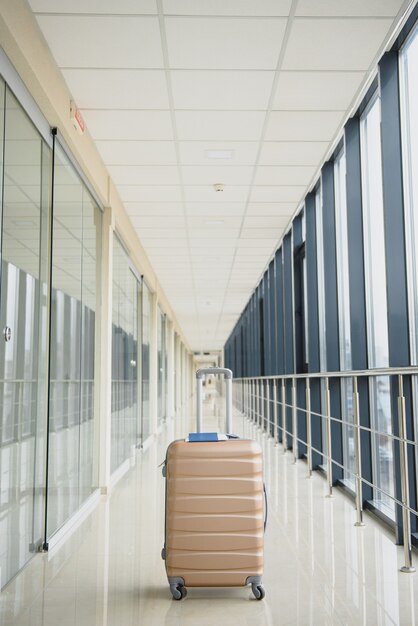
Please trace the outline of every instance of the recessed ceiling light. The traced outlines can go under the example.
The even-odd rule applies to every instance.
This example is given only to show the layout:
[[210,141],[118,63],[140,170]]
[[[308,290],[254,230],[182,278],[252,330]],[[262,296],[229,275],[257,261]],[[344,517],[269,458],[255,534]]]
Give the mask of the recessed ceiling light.
[[206,150],[205,152],[206,158],[211,159],[225,160],[232,159],[233,157],[234,151],[232,150]]

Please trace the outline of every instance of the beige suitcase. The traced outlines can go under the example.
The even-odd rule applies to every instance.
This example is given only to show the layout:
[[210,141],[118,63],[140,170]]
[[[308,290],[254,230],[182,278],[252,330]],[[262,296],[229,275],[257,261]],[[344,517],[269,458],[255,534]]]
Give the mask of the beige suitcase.
[[231,431],[232,397],[232,371],[221,368],[211,368],[197,371],[197,433],[191,433],[187,439],[172,442],[168,448],[163,472],[166,478],[166,515],[165,544],[162,553],[173,598],[180,601],[187,593],[187,587],[226,586],[243,586],[251,584],[254,596],[261,600],[265,594],[262,584],[264,531],[266,513],[261,449],[257,442],[214,433],[201,433],[201,383],[206,373],[224,373],[226,378],[227,414],[227,432]]

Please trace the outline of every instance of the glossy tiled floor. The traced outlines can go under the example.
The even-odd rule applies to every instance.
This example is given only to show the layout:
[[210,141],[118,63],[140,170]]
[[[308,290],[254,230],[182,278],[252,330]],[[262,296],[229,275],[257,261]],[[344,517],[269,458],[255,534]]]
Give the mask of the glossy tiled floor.
[[164,530],[164,483],[159,465],[164,458],[166,446],[173,438],[184,435],[185,424],[167,423],[155,443],[143,453],[138,454],[137,462],[117,485],[109,498],[104,498],[91,515],[63,546],[52,553],[37,555],[0,596],[0,624],[7,626],[215,626],[344,625],[412,625],[418,622],[418,574],[403,574],[399,572],[403,554],[402,549],[394,545],[392,537],[367,516],[365,528],[354,528],[355,514],[352,503],[336,491],[334,499],[326,498],[326,483],[318,474],[308,480],[305,462],[293,464],[291,456],[239,417],[235,430],[260,439],[265,454],[265,471],[269,497],[269,518],[265,541],[265,577],[266,599],[260,602],[254,600],[249,589],[190,589],[186,601],[176,602],[171,599],[160,554]]

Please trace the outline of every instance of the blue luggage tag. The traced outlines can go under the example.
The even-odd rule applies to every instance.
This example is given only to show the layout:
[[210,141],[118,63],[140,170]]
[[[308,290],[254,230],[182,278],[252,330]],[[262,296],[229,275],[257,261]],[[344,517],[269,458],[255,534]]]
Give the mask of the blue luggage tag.
[[217,441],[219,440],[218,433],[216,432],[212,432],[210,433],[190,433],[187,439],[190,442],[200,442]]

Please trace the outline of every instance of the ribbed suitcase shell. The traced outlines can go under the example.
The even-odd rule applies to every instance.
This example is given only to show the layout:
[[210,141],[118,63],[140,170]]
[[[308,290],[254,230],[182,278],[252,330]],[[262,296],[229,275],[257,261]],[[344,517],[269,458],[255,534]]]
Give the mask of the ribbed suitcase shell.
[[186,587],[209,586],[244,586],[249,576],[261,576],[263,571],[264,505],[262,455],[261,449],[256,441],[232,439],[227,441],[209,442],[196,442],[176,441],[168,446],[166,472],[166,530],[165,553],[167,577],[182,577]]

